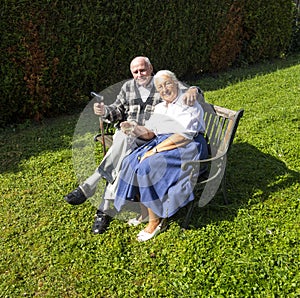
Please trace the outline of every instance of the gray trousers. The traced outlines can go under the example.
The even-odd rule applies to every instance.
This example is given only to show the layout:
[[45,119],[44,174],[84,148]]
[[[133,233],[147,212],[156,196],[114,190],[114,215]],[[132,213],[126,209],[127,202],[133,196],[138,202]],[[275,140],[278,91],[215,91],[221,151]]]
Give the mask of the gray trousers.
[[113,200],[114,196],[118,183],[118,175],[120,171],[123,159],[129,154],[136,148],[147,142],[144,140],[129,136],[128,136],[119,130],[117,130],[113,137],[113,141],[112,145],[107,152],[105,156],[96,170],[90,177],[86,179],[80,187],[88,198],[94,195],[96,188],[101,177],[105,179],[108,183],[105,189],[103,197],[104,199],[99,208],[103,211],[106,211],[109,207],[109,200]]

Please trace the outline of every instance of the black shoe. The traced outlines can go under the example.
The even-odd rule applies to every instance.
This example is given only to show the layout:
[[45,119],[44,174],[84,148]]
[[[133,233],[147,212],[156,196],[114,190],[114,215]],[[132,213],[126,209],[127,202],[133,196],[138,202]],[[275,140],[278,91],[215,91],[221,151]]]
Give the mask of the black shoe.
[[63,198],[70,204],[73,205],[78,205],[84,203],[87,199],[87,198],[83,192],[80,187],[78,187],[70,193]]
[[92,227],[92,232],[95,234],[101,234],[105,232],[109,226],[110,222],[113,219],[108,215],[99,210],[98,209],[95,217],[95,221]]

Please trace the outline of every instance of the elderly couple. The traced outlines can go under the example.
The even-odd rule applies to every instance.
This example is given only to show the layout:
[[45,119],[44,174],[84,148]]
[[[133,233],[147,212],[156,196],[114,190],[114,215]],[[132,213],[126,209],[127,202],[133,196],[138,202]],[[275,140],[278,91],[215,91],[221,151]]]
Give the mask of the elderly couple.
[[187,88],[181,84],[173,73],[167,70],[161,70],[152,77],[153,69],[148,57],[135,57],[130,64],[130,68],[133,78],[124,84],[115,102],[109,105],[94,103],[94,113],[113,122],[120,122],[120,129],[115,132],[113,143],[95,173],[76,189],[67,195],[65,199],[69,204],[76,205],[81,204],[94,194],[97,184],[101,177],[107,180],[107,185],[102,202],[97,211],[92,231],[96,234],[104,233],[108,227],[111,220],[110,198],[114,200],[115,210],[119,212],[123,207],[131,202],[139,202],[140,210],[139,217],[127,221],[131,225],[136,225],[148,221],[147,225],[137,236],[138,241],[145,241],[151,239],[165,228],[165,219],[173,215],[181,208],[193,200],[193,185],[189,178],[189,170],[182,171],[181,166],[183,161],[203,159],[207,157],[207,145],[203,135],[205,128],[203,117],[203,111],[196,98],[204,96],[199,88],[193,87]]

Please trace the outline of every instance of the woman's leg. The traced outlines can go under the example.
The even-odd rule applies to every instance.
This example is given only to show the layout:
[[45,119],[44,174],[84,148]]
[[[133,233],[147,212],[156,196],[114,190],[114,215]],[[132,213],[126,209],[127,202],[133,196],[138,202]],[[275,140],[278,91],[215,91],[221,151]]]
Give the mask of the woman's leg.
[[146,219],[149,215],[148,211],[148,207],[147,209],[143,204],[140,203],[141,214],[139,218],[139,219],[141,222]]
[[[152,233],[154,232],[157,227],[160,223],[161,222],[161,218],[156,215],[150,208],[147,208],[147,209],[149,216],[149,222],[147,226],[145,227],[144,231],[151,234]],[[145,208],[147,207],[142,207]]]

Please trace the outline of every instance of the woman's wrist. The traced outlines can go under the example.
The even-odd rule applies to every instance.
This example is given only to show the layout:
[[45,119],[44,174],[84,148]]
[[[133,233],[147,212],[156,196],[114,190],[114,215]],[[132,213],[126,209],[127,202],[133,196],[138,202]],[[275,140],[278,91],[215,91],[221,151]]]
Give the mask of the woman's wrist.
[[152,150],[152,151],[154,154],[158,153],[158,151],[157,147],[154,147]]

